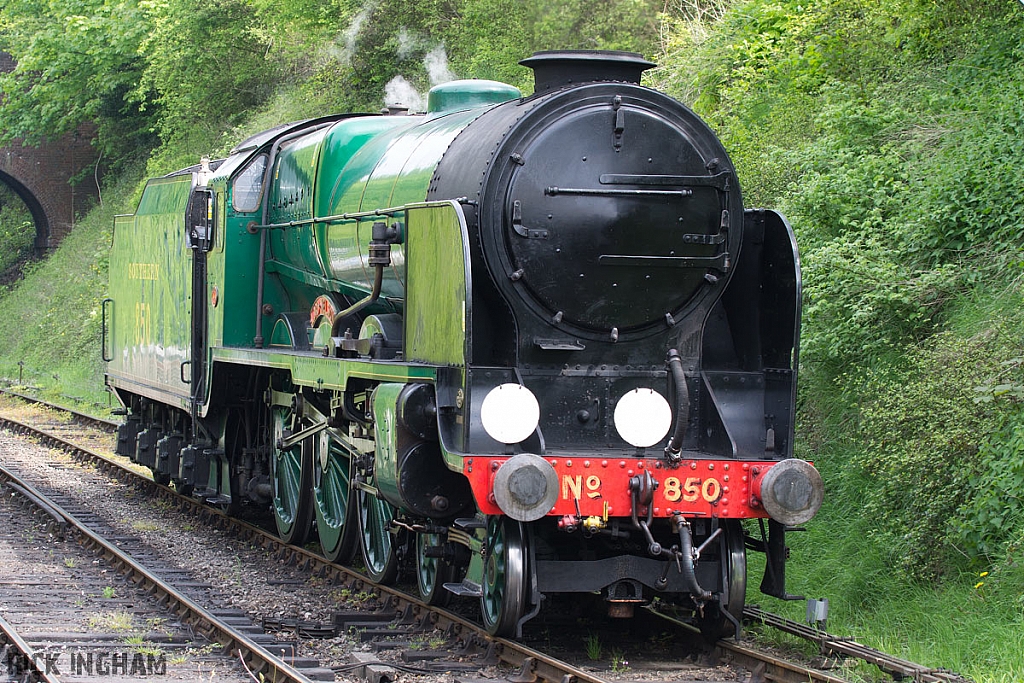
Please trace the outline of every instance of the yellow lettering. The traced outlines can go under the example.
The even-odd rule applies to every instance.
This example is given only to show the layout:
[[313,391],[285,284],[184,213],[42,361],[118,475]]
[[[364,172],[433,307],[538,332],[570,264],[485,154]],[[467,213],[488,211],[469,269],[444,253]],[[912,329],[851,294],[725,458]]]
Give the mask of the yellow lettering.
[[664,496],[667,502],[676,502],[681,498],[680,480],[675,477],[670,477],[665,480]]
[[712,503],[716,502],[721,495],[722,490],[719,482],[713,478],[709,478],[703,481],[703,484],[701,488],[701,493],[705,501]]
[[587,496],[593,499],[600,498],[601,494],[599,490],[601,487],[601,479],[593,474],[586,479],[586,487],[588,490]]
[[695,502],[698,498],[700,489],[699,485],[701,480],[697,477],[688,477],[683,484],[683,492],[684,490],[683,500],[687,502]]
[[563,475],[562,482],[562,499],[579,499],[582,493],[582,476]]
[[143,302],[137,302],[135,308],[136,319],[135,322],[135,341],[140,345],[146,345],[150,344],[151,326],[150,304]]
[[154,263],[137,263],[133,262],[128,264],[128,275],[129,279],[138,280],[157,280],[159,273],[159,266]]

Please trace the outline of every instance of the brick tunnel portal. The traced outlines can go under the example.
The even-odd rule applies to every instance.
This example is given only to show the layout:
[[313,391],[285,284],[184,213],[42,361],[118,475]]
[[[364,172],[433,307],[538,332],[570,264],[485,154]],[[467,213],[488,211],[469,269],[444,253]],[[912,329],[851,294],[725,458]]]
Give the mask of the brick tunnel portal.
[[[95,171],[98,155],[93,145],[94,129],[91,124],[83,124],[77,130],[35,146],[16,140],[4,147],[0,147],[0,182],[10,188],[26,205],[35,225],[34,249],[37,257],[56,246],[73,228],[77,215],[88,209],[99,195]],[[0,52],[0,73],[13,71],[14,63],[9,54]]]

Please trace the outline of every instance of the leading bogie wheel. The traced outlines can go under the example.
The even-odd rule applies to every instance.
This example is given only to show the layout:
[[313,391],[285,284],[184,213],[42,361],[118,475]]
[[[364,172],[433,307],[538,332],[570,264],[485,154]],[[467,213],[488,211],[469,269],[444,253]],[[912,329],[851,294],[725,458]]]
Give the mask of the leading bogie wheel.
[[704,606],[703,615],[699,614],[696,621],[705,640],[712,641],[735,634],[735,623],[724,615],[727,611],[737,622],[741,620],[745,603],[746,583],[746,557],[744,541],[744,531],[740,520],[731,519],[723,521],[723,533],[719,544],[722,566],[723,580],[726,584],[727,594],[721,601],[710,602]]
[[316,515],[316,523],[321,546],[325,556],[329,561],[345,563],[352,559],[358,543],[358,527],[354,505],[355,501],[350,489],[351,477],[351,460],[347,451],[330,434],[327,429],[315,437],[316,449],[313,465],[313,499]]
[[454,582],[458,569],[443,557],[437,556],[445,538],[439,534],[423,532],[416,535],[416,570],[417,586],[420,597],[426,603],[432,606],[445,606],[448,602],[452,592],[444,588],[444,584]]
[[482,623],[490,634],[505,637],[514,636],[517,625],[526,611],[528,576],[526,538],[521,522],[503,516],[488,517],[481,600]]
[[311,531],[313,510],[311,502],[312,454],[308,440],[283,448],[278,447],[292,412],[287,408],[275,405],[272,409],[272,478],[274,490],[272,505],[279,536],[287,544],[304,545]]

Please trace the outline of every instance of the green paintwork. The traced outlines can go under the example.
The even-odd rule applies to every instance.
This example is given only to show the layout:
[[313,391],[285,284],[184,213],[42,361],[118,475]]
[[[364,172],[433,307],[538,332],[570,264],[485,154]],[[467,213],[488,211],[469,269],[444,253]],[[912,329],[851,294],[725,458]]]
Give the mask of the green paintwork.
[[[216,400],[213,375],[218,362],[279,369],[289,372],[296,385],[344,391],[351,377],[377,382],[435,381],[437,365],[466,365],[467,296],[470,289],[465,222],[457,205],[409,208],[386,219],[407,224],[408,244],[394,244],[381,301],[365,311],[407,313],[404,325],[407,349],[402,362],[337,359],[277,350],[289,341],[285,328],[275,328],[278,312],[307,312],[318,295],[335,291],[355,300],[369,291],[373,271],[365,264],[372,220],[319,220],[327,217],[422,203],[437,164],[458,133],[489,108],[520,95],[514,88],[487,82],[467,82],[442,85],[434,91],[432,112],[417,116],[353,116],[326,123],[318,130],[285,142],[275,160],[267,187],[260,187],[260,174],[244,172],[256,159],[269,157],[271,134],[260,147],[251,147],[230,156],[204,181],[216,196],[214,244],[207,258],[207,285],[195,294],[196,304],[207,306],[207,396],[200,399],[199,413],[205,417]],[[192,251],[185,246],[184,215],[191,187],[200,181],[194,172],[150,180],[135,215],[117,218],[111,257],[108,352],[115,357],[108,367],[111,385],[189,410],[189,385],[181,381],[183,363],[191,359]],[[257,315],[261,235],[267,234],[267,259],[261,308],[270,312]],[[250,211],[238,211],[233,200],[236,180],[243,178],[238,195],[248,197]],[[254,199],[263,192],[269,213],[265,220]],[[263,231],[260,224],[293,222],[305,223]],[[419,283],[406,304],[406,277]],[[406,248],[419,260],[407,272]],[[258,335],[270,349],[255,350]]]
[[465,218],[460,207],[453,202],[446,205],[412,209],[407,212],[406,252],[408,256],[406,271],[408,286],[405,310],[405,356],[406,360],[443,365],[465,365],[469,360],[469,349],[466,343],[466,328],[471,324],[467,298],[470,287],[469,245]]
[[357,378],[378,381],[405,382],[419,380],[433,381],[437,375],[434,367],[391,362],[360,360],[340,360],[309,354],[252,349],[219,347],[212,350],[213,361],[284,370],[290,372],[293,385],[325,389],[342,390],[346,388],[350,378]]
[[350,187],[366,180],[365,176],[355,173],[351,161],[364,146],[379,135],[389,134],[397,129],[405,128],[416,123],[418,119],[398,116],[355,117],[338,123],[329,130],[325,137],[318,172],[319,183],[316,189],[314,200],[317,217],[333,215],[331,210],[332,198],[344,192]]
[[457,80],[435,86],[428,92],[428,113],[447,112],[484,106],[498,104],[521,97],[521,93],[517,88],[500,82],[485,80]]
[[[352,161],[354,176],[366,180],[335,196],[329,210],[331,216],[349,212],[366,211],[424,201],[435,167],[452,141],[465,126],[482,113],[483,108],[430,118],[412,117],[419,121],[415,126],[396,130],[392,134],[380,136],[365,147]],[[365,264],[373,220],[330,224],[326,230],[327,254],[330,260],[326,268],[337,279],[353,282],[369,292],[373,271]],[[392,247],[392,267],[385,272],[383,291],[385,296],[402,298],[405,292],[404,279],[405,254],[402,245]]]
[[[217,231],[213,249],[207,256],[208,282],[206,296],[208,311],[208,332],[211,345],[251,346],[255,335],[255,313],[260,235],[246,230],[249,223],[260,223],[258,211],[248,213],[235,211],[231,202],[231,187],[226,176],[216,174],[207,184],[217,195]],[[215,307],[210,297],[216,286],[218,301]]]
[[[268,223],[281,223],[306,220],[312,217],[313,198],[316,167],[326,128],[285,143],[277,154],[272,171],[267,205]],[[276,230],[271,233],[270,250],[273,259],[298,265],[304,269],[321,276],[325,275],[320,265],[321,260],[317,252],[313,226],[309,223],[282,230]]]
[[[337,122],[325,131],[313,132],[283,147],[273,173],[280,188],[272,189],[270,224],[309,219],[310,201],[315,219],[389,208],[424,201],[437,164],[456,136],[470,123],[493,105],[520,97],[518,89],[486,81],[462,81],[435,89],[439,109],[424,116],[355,117]],[[403,221],[403,215],[387,218],[344,220],[275,228],[271,242],[273,258],[267,269],[281,279],[283,287],[291,293],[296,284],[341,292],[355,298],[369,293],[374,271],[366,263],[373,220]],[[405,254],[401,244],[392,247],[393,266],[385,272],[383,296],[403,299],[405,292]]]
[[191,173],[149,180],[134,216],[116,217],[110,260],[109,296],[114,301],[109,307],[108,352],[112,358],[107,368],[111,384],[175,405],[187,407],[189,400],[189,385],[181,381],[183,362],[190,360],[190,347],[192,251],[186,247],[184,216],[193,181]]
[[392,522],[396,515],[396,511],[390,504],[364,489],[358,489],[358,509],[360,525],[360,538],[363,560],[367,575],[372,582],[385,585],[393,583],[398,574],[399,564],[396,538],[392,531]]
[[296,340],[292,339],[292,336],[287,326],[283,320],[277,320],[274,326],[269,341],[269,346],[274,347],[281,347],[288,348],[294,345]]
[[405,384],[393,383],[383,383],[375,387],[373,401],[374,433],[375,446],[374,471],[375,484],[381,498],[393,501],[401,501],[402,497],[398,487],[398,469],[396,443],[397,399]]
[[[272,456],[272,479],[274,490],[272,506],[279,535],[287,543],[304,544],[311,520],[312,508],[308,493],[312,471],[311,455],[307,446],[300,443],[288,448],[280,449],[274,446]],[[285,430],[295,430],[299,426],[293,423],[290,408],[275,405],[272,410],[272,444],[278,444],[285,434]]]

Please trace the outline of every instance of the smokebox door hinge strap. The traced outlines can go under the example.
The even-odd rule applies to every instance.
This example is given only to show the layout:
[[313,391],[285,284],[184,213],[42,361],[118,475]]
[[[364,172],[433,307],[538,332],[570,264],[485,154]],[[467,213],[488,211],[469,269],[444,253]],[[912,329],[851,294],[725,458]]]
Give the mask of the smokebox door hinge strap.
[[543,229],[529,229],[523,225],[522,214],[522,202],[516,199],[513,203],[511,225],[516,234],[522,237],[530,239],[547,239],[548,235],[548,231]]

